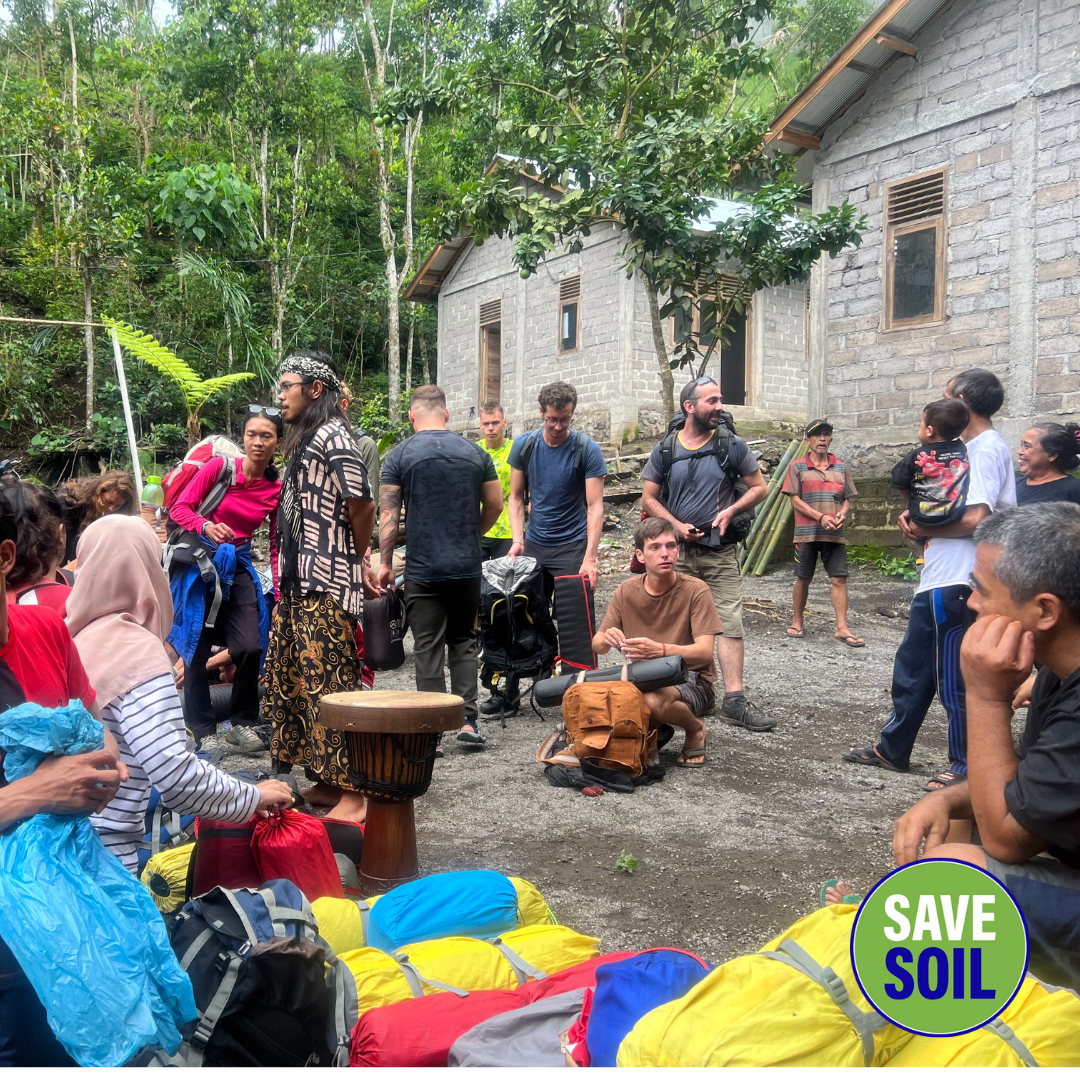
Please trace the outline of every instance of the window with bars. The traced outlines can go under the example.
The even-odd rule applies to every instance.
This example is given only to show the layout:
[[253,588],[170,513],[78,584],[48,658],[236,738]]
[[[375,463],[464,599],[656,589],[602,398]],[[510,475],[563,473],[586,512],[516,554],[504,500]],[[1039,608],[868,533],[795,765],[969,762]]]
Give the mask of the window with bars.
[[480,322],[480,402],[501,402],[501,338],[502,298],[481,303],[479,310]]
[[945,318],[945,289],[947,170],[940,169],[886,185],[884,194],[885,250],[885,329],[899,329],[940,322]]
[[582,278],[580,274],[561,279],[558,283],[558,326],[559,354],[574,352],[579,348],[582,283]]

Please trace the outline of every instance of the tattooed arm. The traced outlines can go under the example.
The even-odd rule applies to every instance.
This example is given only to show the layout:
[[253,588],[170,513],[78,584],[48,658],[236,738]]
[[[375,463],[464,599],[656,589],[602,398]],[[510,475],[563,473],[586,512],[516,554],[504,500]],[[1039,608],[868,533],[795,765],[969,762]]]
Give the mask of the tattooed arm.
[[388,483],[384,480],[380,488],[380,507],[379,540],[381,565],[379,571],[379,583],[387,587],[393,583],[394,577],[392,566],[398,531],[398,526],[402,501],[402,488]]

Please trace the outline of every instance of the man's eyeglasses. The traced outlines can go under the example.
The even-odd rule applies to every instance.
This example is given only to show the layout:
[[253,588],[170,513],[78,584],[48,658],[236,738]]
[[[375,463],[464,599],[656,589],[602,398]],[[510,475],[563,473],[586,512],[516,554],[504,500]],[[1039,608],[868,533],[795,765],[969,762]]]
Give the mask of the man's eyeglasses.
[[248,405],[249,413],[258,415],[262,414],[271,417],[280,415],[281,411],[278,407],[269,407],[253,403]]
[[572,418],[545,418],[542,419],[545,426],[552,428],[569,428],[572,422]]
[[278,387],[279,393],[287,393],[292,387],[309,384],[314,380],[305,379],[302,379],[289,382],[281,382]]

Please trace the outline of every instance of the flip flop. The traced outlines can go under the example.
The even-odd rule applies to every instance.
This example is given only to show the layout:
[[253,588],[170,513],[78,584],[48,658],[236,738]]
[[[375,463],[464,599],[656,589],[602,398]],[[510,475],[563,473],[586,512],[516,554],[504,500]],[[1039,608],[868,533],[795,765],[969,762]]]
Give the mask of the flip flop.
[[[831,878],[822,885],[820,892],[820,906],[823,908],[830,906],[826,899],[826,893],[829,888],[834,888],[839,885],[841,879],[835,878]],[[847,904],[857,904],[861,902],[863,898],[860,894],[848,894],[843,896],[842,903]]]
[[835,635],[836,639],[842,641],[848,646],[854,648],[860,648],[865,647],[865,640],[857,637],[851,633],[845,636]]
[[700,747],[687,748],[685,745],[679,756],[684,758],[687,756],[703,758],[698,762],[692,762],[676,759],[675,763],[676,767],[692,769],[703,768],[706,763],[705,759],[707,751],[707,738],[705,743]]
[[843,759],[857,764],[882,768],[886,770],[905,774],[910,769],[897,766],[878,755],[873,747],[853,748],[841,755]]
[[794,638],[801,638],[805,637],[805,633],[803,629],[792,626],[789,626],[786,631],[787,636]]

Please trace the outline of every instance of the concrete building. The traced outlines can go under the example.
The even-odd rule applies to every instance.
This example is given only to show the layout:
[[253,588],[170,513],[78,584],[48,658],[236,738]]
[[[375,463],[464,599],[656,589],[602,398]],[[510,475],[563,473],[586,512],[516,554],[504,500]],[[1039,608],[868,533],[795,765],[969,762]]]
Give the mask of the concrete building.
[[[438,303],[438,379],[447,394],[452,426],[459,430],[475,423],[479,402],[499,399],[516,432],[538,425],[537,393],[544,384],[560,378],[575,384],[579,394],[577,424],[603,442],[662,434],[669,419],[661,408],[661,385],[646,292],[640,278],[628,278],[621,259],[622,228],[614,224],[595,226],[579,253],[553,252],[531,277],[523,280],[512,263],[510,240],[489,239],[479,248],[467,236],[435,249],[404,294],[408,300]],[[719,379],[726,403],[742,421],[798,423],[804,416],[807,390],[807,287],[763,289],[734,328],[730,348],[715,350],[708,371]],[[524,170],[518,175],[527,191],[538,183]],[[668,348],[672,346],[672,320],[665,320]],[[684,370],[675,372],[676,389],[688,377]]]
[[1068,419],[1080,412],[1080,9],[1078,0],[888,0],[771,127],[771,142],[780,152],[801,153],[800,170],[813,184],[814,209],[848,200],[866,215],[869,227],[861,247],[816,265],[811,278],[808,413],[829,415],[837,425],[837,447],[862,475],[882,475],[910,443],[921,405],[939,396],[952,374],[971,366],[987,367],[999,375],[1007,391],[999,424],[1012,446],[1032,419]]
[[[817,210],[849,200],[867,217],[862,246],[815,265],[809,286],[759,292],[726,353],[712,365],[734,414],[749,427],[827,414],[837,426],[837,448],[862,476],[885,475],[913,439],[919,412],[959,370],[979,365],[998,372],[1008,392],[999,424],[1012,444],[1033,419],[1065,419],[1080,413],[1080,0],[888,0],[771,126],[769,142],[780,153],[795,154]],[[601,438],[656,433],[664,421],[645,290],[621,270],[619,227],[597,227],[579,254],[554,254],[526,281],[513,269],[508,242],[491,240],[479,249],[466,238],[435,251],[407,290],[408,299],[439,302],[439,374],[458,428],[482,400],[500,396],[517,430],[535,423],[537,389],[560,376],[578,385],[584,425]]]

